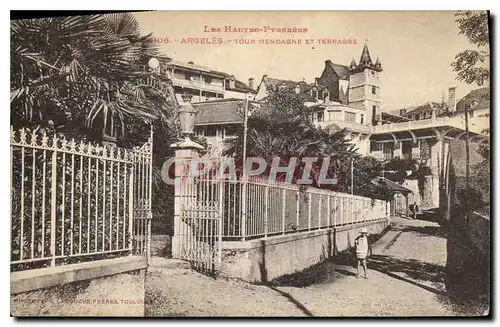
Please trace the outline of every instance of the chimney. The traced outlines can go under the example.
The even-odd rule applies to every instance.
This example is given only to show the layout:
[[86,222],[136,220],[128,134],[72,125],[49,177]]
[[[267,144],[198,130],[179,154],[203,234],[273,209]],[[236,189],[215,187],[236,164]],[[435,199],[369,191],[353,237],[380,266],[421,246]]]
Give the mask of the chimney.
[[454,113],[456,110],[456,87],[450,87],[448,91],[448,108],[449,112]]
[[319,83],[319,79],[317,76],[315,79],[315,85],[316,87]]
[[431,109],[431,118],[434,119],[435,119],[437,115],[436,113],[436,109],[433,105],[432,102],[429,102],[429,105]]
[[250,88],[255,90],[255,86],[254,79],[252,76],[250,79],[249,77],[248,84],[248,85]]

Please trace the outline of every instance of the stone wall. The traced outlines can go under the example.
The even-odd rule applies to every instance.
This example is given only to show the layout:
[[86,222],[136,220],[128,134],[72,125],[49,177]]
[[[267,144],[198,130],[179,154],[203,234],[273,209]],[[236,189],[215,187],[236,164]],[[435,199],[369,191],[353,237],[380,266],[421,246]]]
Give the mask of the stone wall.
[[85,316],[140,317],[144,316],[144,293],[145,269],[88,280],[70,283],[59,286],[11,295],[11,315],[17,317],[38,316]]
[[223,253],[222,264],[220,271],[221,275],[253,282],[264,282],[301,271],[325,260],[340,252],[350,249],[354,244],[354,240],[362,228],[366,228],[370,234],[380,234],[388,225],[388,219],[384,218],[374,221],[356,224],[355,225],[301,232],[292,234],[275,236],[257,240],[222,242]]

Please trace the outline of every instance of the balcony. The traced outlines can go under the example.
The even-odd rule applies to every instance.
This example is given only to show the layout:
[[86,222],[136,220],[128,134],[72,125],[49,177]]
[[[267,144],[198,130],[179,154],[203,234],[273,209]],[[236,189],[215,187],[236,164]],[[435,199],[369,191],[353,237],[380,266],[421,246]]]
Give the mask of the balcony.
[[333,125],[337,125],[339,128],[344,129],[344,128],[350,131],[354,132],[370,134],[372,130],[372,126],[362,124],[354,122],[350,122],[341,120],[332,120],[328,121],[316,122],[317,126],[318,126],[322,128],[327,128]]
[[[461,117],[441,117],[439,118],[427,119],[397,123],[381,125],[373,126],[373,134],[381,134],[395,132],[401,132],[411,130],[420,130],[432,128],[451,127],[465,130],[465,123],[461,121]],[[475,133],[480,133],[482,128],[483,129],[487,127],[479,128],[470,124],[469,125],[469,131]]]
[[172,78],[172,82],[174,86],[193,89],[200,90],[208,91],[218,93],[224,93],[224,87],[221,85],[216,85],[208,84],[204,82],[195,80],[189,80],[174,78]]

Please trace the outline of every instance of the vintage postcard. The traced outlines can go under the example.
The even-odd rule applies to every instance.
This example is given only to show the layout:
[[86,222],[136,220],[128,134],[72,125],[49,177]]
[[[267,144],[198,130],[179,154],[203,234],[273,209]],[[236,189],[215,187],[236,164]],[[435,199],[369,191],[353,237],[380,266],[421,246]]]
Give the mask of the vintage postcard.
[[149,11],[11,19],[10,26],[10,164],[11,213],[10,226],[11,316],[248,317],[395,317],[490,316],[490,19],[488,11],[200,11]]

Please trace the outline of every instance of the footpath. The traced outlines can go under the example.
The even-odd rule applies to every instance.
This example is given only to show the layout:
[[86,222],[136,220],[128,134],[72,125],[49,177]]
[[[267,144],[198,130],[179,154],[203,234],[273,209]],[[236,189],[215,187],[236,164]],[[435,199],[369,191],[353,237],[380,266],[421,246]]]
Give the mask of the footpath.
[[368,264],[368,279],[357,279],[355,264],[350,256],[340,256],[336,261],[326,263],[318,276],[305,287],[287,286],[257,285],[235,281],[215,280],[197,273],[184,267],[166,268],[156,267],[148,272],[146,279],[145,316],[152,316],[340,316],[449,316],[462,314],[449,302],[444,286],[444,267],[446,263],[446,237],[437,223],[420,220],[394,219],[392,228],[371,247],[373,252]]

